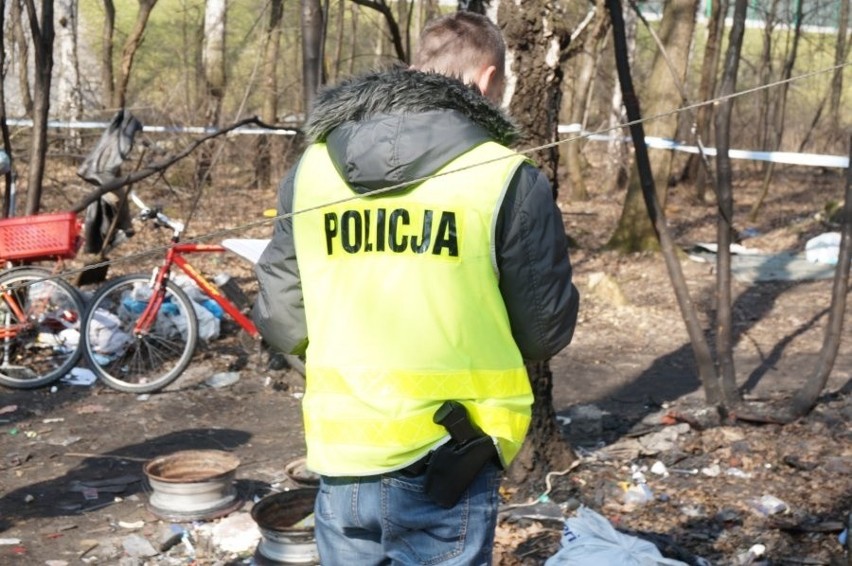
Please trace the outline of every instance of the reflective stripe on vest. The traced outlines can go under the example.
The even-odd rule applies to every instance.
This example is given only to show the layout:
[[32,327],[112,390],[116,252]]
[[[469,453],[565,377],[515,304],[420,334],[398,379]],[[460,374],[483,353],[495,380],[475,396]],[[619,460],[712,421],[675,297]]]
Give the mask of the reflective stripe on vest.
[[295,179],[294,211],[308,211],[293,216],[294,235],[308,327],[307,378],[303,405],[309,469],[330,476],[376,474],[403,467],[446,438],[446,430],[431,419],[443,400],[460,400],[481,429],[496,439],[502,460],[507,466],[519,449],[529,426],[532,394],[521,356],[511,334],[508,317],[499,291],[492,236],[497,213],[506,188],[523,157],[495,143],[486,143],[457,158],[432,178],[412,189],[350,200],[354,193],[334,168],[324,144],[311,145],[302,158]]

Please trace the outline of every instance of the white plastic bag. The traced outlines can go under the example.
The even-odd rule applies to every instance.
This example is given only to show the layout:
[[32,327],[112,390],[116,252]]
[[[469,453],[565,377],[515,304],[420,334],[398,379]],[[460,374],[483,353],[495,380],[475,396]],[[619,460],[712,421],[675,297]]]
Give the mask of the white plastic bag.
[[835,265],[838,263],[839,250],[841,241],[841,232],[827,232],[812,238],[807,241],[805,247],[805,255],[807,260],[811,262]]
[[566,519],[561,540],[561,549],[545,562],[545,566],[663,566],[686,566],[686,563],[663,557],[656,546],[648,541],[618,532],[605,517],[586,507],[580,507],[575,517]]

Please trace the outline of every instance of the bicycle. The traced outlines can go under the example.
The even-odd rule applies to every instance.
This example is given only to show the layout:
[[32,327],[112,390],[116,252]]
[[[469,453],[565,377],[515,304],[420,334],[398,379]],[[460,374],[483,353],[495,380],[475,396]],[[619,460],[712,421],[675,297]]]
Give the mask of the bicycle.
[[222,253],[230,250],[221,244],[180,243],[185,225],[168,217],[160,209],[149,207],[131,191],[130,197],[141,210],[139,217],[159,227],[166,227],[172,230],[171,242],[160,265],[151,275],[144,273],[127,275],[105,282],[93,295],[82,324],[83,353],[94,373],[108,386],[124,392],[147,393],[158,391],[176,380],[189,365],[199,340],[198,322],[193,301],[184,290],[170,279],[173,268],[179,269],[194,282],[205,296],[214,301],[254,341],[260,343],[262,337],[248,314],[249,301],[238,286],[219,281],[220,285],[214,284],[188,262],[186,256],[196,254]]
[[[79,326],[85,311],[85,303],[76,287],[55,275],[63,267],[63,260],[75,258],[81,242],[81,224],[72,211],[0,219],[0,260],[6,268],[0,275],[0,384],[11,388],[30,389],[47,385],[63,377],[77,364],[82,354]],[[57,266],[52,270],[34,264],[44,261],[53,261]]]

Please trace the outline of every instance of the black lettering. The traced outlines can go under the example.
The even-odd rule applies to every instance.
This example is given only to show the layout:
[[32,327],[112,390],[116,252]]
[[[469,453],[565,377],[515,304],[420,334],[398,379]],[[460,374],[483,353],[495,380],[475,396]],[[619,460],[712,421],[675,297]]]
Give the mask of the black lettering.
[[333,239],[338,233],[338,225],[336,213],[330,212],[324,215],[324,222],[326,239],[327,249],[327,254],[332,256],[333,248]]
[[416,236],[411,236],[411,248],[413,252],[420,254],[427,252],[431,243],[431,230],[433,211],[427,209],[424,213],[422,233],[419,243]]
[[434,255],[441,255],[443,249],[446,248],[450,257],[458,257],[459,252],[458,247],[458,239],[455,213],[446,211],[441,213],[441,217],[435,238],[435,244],[432,253]]
[[381,252],[385,251],[385,240],[386,218],[386,210],[382,208],[377,209],[376,222],[377,225],[376,230],[377,238],[376,247],[376,251]]
[[390,213],[389,238],[389,244],[391,250],[398,253],[406,250],[408,242],[408,236],[402,236],[397,240],[399,224],[400,219],[403,225],[408,225],[410,222],[409,214],[407,210],[403,209],[396,209]]
[[371,235],[371,210],[364,210],[364,251],[369,252],[373,251],[373,244],[370,239]]
[[341,239],[344,250],[349,253],[356,253],[360,251],[362,244],[362,224],[361,217],[357,211],[349,210],[343,213],[341,220]]

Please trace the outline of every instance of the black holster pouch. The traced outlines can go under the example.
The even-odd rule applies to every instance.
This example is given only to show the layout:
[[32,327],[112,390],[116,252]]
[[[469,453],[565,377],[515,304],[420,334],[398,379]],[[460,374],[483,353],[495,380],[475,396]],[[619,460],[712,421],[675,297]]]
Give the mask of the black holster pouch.
[[484,467],[489,461],[499,463],[497,451],[492,438],[484,434],[469,421],[466,411],[461,404],[450,401],[443,405],[435,415],[435,422],[446,427],[452,437],[450,441],[433,451],[427,465],[424,486],[426,494],[437,504],[445,508],[452,508],[458,501]]

